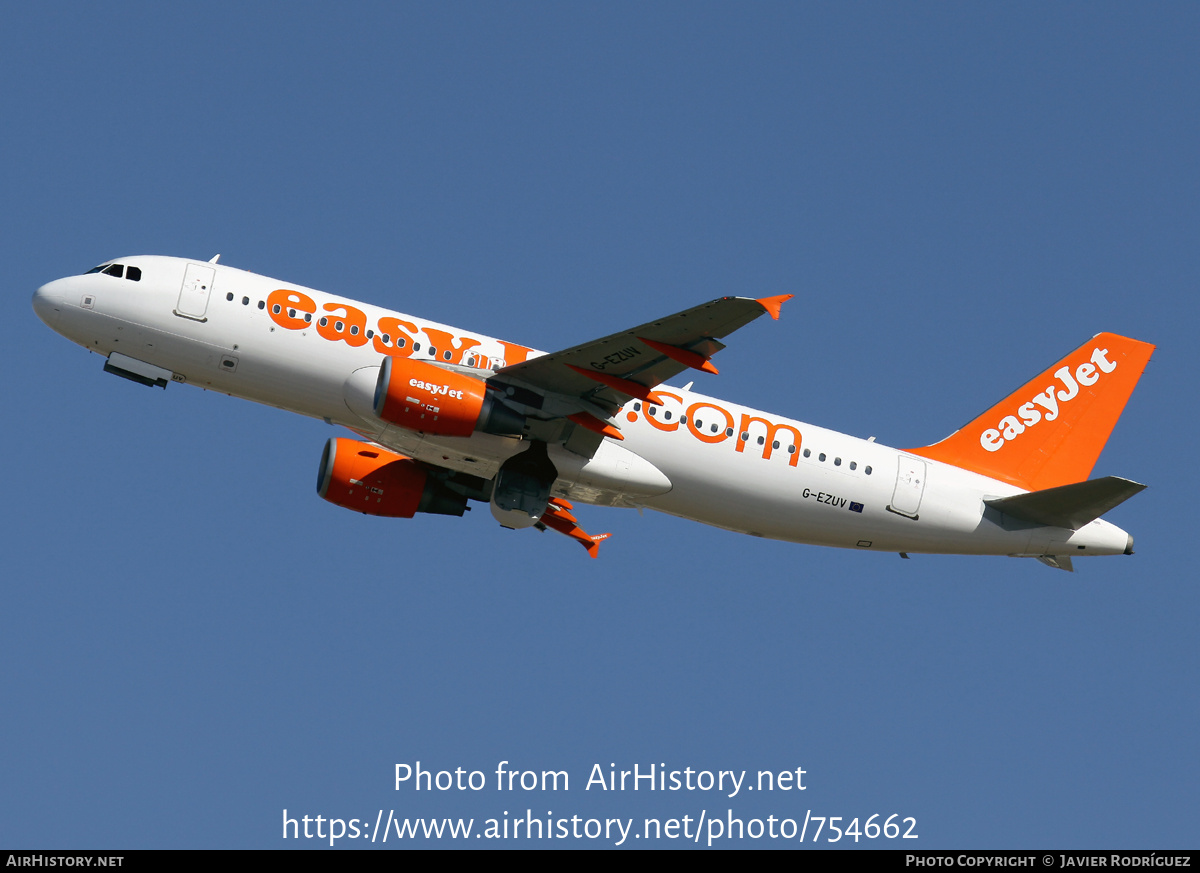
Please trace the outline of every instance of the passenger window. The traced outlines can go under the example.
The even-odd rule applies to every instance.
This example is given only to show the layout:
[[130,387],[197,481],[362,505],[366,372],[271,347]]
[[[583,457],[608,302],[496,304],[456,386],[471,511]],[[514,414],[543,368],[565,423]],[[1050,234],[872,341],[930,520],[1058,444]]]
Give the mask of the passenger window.
[[[242,300],[242,304],[244,305],[248,305],[250,301],[248,297],[243,297]],[[131,270],[135,268],[130,268]]]
[[226,300],[230,302],[232,302],[234,298],[234,296],[232,292],[228,292],[226,296]]
[[868,465],[864,469],[865,474],[867,475],[871,475],[872,471],[872,467]]
[[258,300],[258,309],[263,310],[265,307],[265,301],[260,300],[259,302]]
[[127,269],[125,278],[134,281],[140,281],[142,274],[142,272],[140,268],[133,266],[129,266]]

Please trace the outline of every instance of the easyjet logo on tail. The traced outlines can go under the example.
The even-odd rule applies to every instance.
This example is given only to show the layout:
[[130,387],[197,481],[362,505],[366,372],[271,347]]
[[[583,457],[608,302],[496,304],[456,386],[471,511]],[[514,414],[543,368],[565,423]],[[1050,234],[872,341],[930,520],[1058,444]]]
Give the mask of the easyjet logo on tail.
[[1049,422],[1056,420],[1060,413],[1060,404],[1068,404],[1079,395],[1081,386],[1088,387],[1094,386],[1105,374],[1112,373],[1118,364],[1107,359],[1108,349],[1094,348],[1089,362],[1079,364],[1072,373],[1071,366],[1062,366],[1052,374],[1062,383],[1063,389],[1053,384],[1019,407],[1015,414],[1006,415],[992,428],[983,431],[980,437],[980,445],[989,452],[999,451],[1003,446],[1043,420]]
[[1084,481],[1089,475],[1154,350],[1154,345],[1107,332],[1093,337],[956,432],[936,444],[909,450],[912,454],[969,470],[1033,491]]

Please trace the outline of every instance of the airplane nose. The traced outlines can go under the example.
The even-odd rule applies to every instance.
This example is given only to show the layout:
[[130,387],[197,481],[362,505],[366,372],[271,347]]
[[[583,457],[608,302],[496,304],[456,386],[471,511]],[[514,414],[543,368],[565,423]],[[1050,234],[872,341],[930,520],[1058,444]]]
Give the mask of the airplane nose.
[[38,317],[50,327],[54,327],[54,323],[61,311],[63,303],[63,296],[57,286],[57,282],[52,282],[38,288],[35,292],[32,299],[32,305]]

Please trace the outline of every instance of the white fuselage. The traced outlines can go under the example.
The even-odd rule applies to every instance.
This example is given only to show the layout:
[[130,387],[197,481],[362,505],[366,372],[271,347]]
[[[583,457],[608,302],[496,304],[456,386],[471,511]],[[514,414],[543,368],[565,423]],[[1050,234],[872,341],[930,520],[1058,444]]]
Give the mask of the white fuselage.
[[[552,493],[585,503],[646,507],[734,531],[794,542],[896,552],[1077,556],[1124,553],[1130,544],[1127,533],[1099,518],[1077,530],[1015,523],[985,506],[984,499],[1022,493],[1020,488],[978,474],[844,434],[665,385],[656,390],[666,403],[653,410],[637,400],[626,404],[613,419],[625,440],[605,439],[590,460],[555,444],[549,454],[560,474]],[[114,352],[171,372],[173,379],[340,424],[373,441],[421,461],[488,479],[524,445],[520,439],[477,433],[469,437],[438,437],[387,424],[354,401],[387,355],[404,355],[487,377],[491,370],[542,354],[524,347],[221,265],[183,259],[142,256],[114,262],[141,270],[138,281],[97,273],[52,281],[35,292],[34,308],[55,331],[105,357]]]

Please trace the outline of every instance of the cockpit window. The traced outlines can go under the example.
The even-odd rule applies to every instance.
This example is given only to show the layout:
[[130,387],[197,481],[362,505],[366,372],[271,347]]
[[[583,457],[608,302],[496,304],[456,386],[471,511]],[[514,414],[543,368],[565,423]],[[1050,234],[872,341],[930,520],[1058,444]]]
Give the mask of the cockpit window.
[[129,266],[127,269],[123,264],[107,263],[93,268],[87,271],[84,275],[97,273],[101,273],[119,278],[124,274],[124,278],[133,281],[140,281],[142,277],[142,269],[135,266]]

